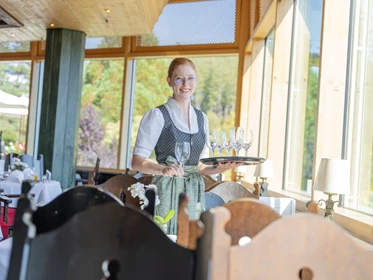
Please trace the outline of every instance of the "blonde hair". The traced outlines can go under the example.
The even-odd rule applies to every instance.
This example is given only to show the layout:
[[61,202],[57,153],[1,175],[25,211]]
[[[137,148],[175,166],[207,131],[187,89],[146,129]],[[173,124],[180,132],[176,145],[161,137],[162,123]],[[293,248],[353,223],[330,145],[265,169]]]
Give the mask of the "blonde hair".
[[187,65],[193,68],[196,73],[196,69],[194,64],[190,59],[183,57],[179,57],[174,59],[173,59],[169,66],[168,73],[168,77],[171,78],[173,73],[175,69],[182,65]]

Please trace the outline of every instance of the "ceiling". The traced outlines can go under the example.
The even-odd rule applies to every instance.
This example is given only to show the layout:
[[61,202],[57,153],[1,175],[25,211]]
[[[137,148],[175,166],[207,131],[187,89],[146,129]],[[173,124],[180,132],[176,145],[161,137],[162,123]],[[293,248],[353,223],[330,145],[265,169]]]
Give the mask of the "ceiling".
[[[166,4],[169,0],[0,0],[0,6],[6,11],[0,12],[0,42],[13,41],[29,41],[44,40],[46,36],[46,28],[65,28],[84,31],[88,37],[109,36],[134,36],[151,33],[154,25]],[[12,26],[18,24],[17,22],[21,23],[22,27],[3,27],[7,23]],[[6,16],[4,12],[10,13],[13,18]],[[54,23],[54,27],[49,26]],[[109,8],[110,12],[105,11]]]

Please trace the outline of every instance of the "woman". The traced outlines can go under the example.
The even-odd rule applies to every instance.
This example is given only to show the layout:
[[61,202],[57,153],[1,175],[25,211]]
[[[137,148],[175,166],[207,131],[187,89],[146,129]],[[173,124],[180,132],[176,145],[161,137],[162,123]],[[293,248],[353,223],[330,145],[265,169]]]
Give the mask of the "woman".
[[[202,164],[199,159],[203,157],[208,157],[208,150],[205,139],[208,134],[208,120],[205,114],[191,106],[191,97],[195,91],[197,79],[196,70],[193,62],[186,58],[181,57],[173,60],[169,65],[167,82],[174,94],[168,99],[167,103],[151,110],[145,114],[140,124],[132,160],[132,169],[147,174],[154,174],[152,183],[157,185],[160,202],[156,210],[157,214],[163,217],[172,208],[177,215],[178,197],[181,192],[185,192],[190,197],[188,208],[190,219],[196,219],[204,209],[204,183],[201,175],[222,173],[229,169],[241,165],[237,163],[221,163],[215,167]],[[183,170],[175,159],[175,142],[189,142],[191,152]],[[176,216],[170,222],[168,232],[175,235],[177,230]],[[158,164],[146,160],[154,149]]]

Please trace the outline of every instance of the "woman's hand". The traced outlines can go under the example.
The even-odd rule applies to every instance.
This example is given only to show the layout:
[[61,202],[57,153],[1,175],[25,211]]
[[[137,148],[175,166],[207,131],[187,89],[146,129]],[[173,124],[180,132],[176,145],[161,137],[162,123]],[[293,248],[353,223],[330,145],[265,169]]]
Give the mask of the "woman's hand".
[[172,164],[168,166],[165,166],[162,170],[162,175],[165,176],[171,176],[175,175],[179,177],[183,177],[184,173],[184,172],[180,165],[176,164]]

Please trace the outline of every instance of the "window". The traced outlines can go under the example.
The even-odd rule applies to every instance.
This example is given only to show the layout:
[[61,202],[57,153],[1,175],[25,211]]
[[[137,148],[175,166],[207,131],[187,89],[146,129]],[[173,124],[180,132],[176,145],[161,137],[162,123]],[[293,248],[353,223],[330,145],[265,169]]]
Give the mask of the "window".
[[259,143],[258,156],[261,157],[267,158],[267,154],[269,135],[269,126],[270,108],[271,104],[270,102],[271,98],[272,80],[273,67],[274,43],[274,30],[272,30],[265,40],[264,68],[263,71],[263,85],[262,92],[260,125],[259,138]]
[[355,13],[353,25],[351,60],[350,71],[350,79],[349,100],[347,108],[348,115],[347,130],[347,147],[345,156],[351,161],[351,195],[345,195],[345,207],[351,208],[366,213],[373,215],[373,113],[372,109],[373,103],[373,5],[371,1],[363,0],[355,1]]
[[317,104],[320,48],[321,25],[322,13],[322,0],[299,0],[295,2],[294,13],[294,26],[292,42],[292,50],[290,82],[288,104],[286,136],[285,163],[285,174],[284,183],[285,189],[310,195],[312,188],[312,179],[315,141],[315,131]]
[[6,152],[7,153],[23,153],[26,149],[26,142],[29,102],[30,82],[31,62],[27,61],[10,62],[0,63],[0,131],[2,131],[2,153]]
[[120,123],[122,100],[122,91],[124,64],[124,60],[86,60],[84,66],[83,83],[79,129],[78,153],[77,166],[83,166],[94,167],[97,157],[101,158],[100,167],[107,168],[118,168],[119,147]]
[[25,52],[30,52],[30,42],[0,42],[0,53],[8,53]]
[[[235,116],[236,91],[238,60],[238,56],[219,56],[217,57],[195,57],[191,58],[196,66],[198,80],[196,89],[192,99],[192,105],[203,111],[208,116],[210,127],[225,129],[234,126]],[[133,106],[131,138],[131,155],[134,146],[140,121],[143,115],[151,109],[167,102],[169,96],[172,96],[172,92],[166,81],[168,67],[172,59],[168,58],[159,58],[155,59],[136,59],[136,77]],[[150,157],[155,161],[155,154]]]
[[235,43],[236,13],[236,0],[208,1],[204,1],[188,1],[172,3],[167,4],[155,25],[151,34],[137,37],[137,46],[145,47],[160,46],[195,45],[204,44],[210,44]]

